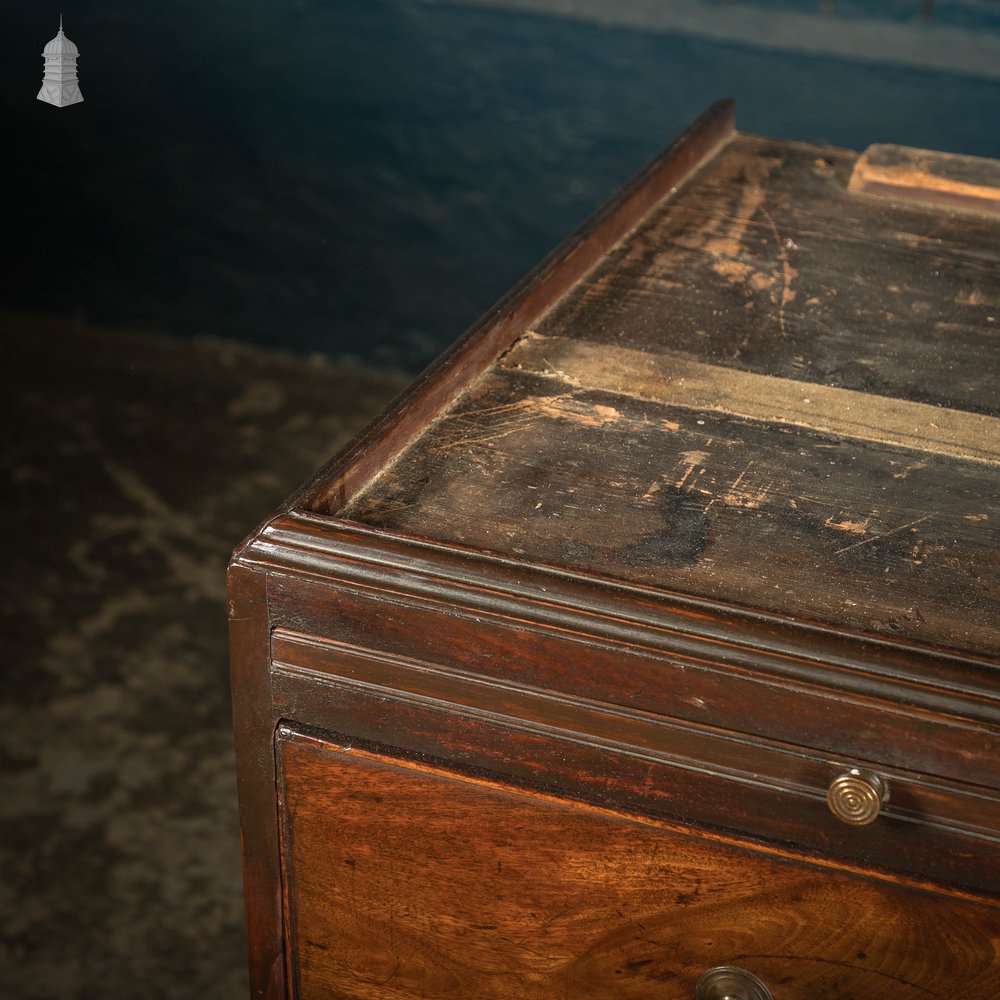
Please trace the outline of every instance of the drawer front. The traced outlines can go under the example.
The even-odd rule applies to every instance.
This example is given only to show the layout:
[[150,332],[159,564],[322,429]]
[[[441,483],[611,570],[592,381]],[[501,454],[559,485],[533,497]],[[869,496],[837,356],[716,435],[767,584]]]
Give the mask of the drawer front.
[[[866,867],[877,867],[981,893],[1000,895],[1000,796],[988,790],[881,765],[868,760],[823,753],[644,712],[482,676],[443,665],[278,629],[271,636],[271,692],[277,719],[289,719],[417,756],[426,756],[500,776],[505,783],[557,789],[559,795],[659,820],[700,824]],[[854,784],[853,772],[879,783],[884,793],[878,801]],[[446,631],[445,623],[427,622],[410,632],[416,639]],[[866,811],[871,823],[857,825],[855,811]],[[387,607],[371,619],[379,622],[393,613]]]
[[748,970],[769,986],[776,999],[915,1000],[931,995],[993,1000],[1000,988],[1000,910],[988,903],[873,879],[654,822],[641,822],[606,810],[447,772],[281,726],[277,736],[277,752],[288,965],[294,995],[309,1000],[324,998],[561,998],[690,998],[703,971],[724,964]]
[[[268,582],[271,621],[280,630],[414,660],[482,679],[611,705],[837,755],[847,755],[939,779],[1000,790],[1000,715],[994,697],[958,699],[954,692],[972,684],[969,676],[950,676],[946,661],[934,665],[947,690],[935,691],[924,681],[891,687],[875,675],[904,670],[898,662],[871,667],[871,676],[844,668],[840,675],[844,688],[831,687],[832,672],[801,656],[769,655],[738,648],[734,642],[690,643],[674,624],[670,629],[628,627],[617,619],[540,609],[525,599],[494,599],[490,611],[462,606],[472,599],[456,590],[430,599],[390,592],[400,581],[373,579],[375,571],[365,567],[358,581],[328,584],[275,574]],[[995,693],[995,676],[988,683]]]

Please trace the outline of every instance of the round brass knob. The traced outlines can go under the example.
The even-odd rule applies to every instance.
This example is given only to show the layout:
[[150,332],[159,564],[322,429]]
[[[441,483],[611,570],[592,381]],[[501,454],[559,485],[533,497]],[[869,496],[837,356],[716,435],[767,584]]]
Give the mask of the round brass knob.
[[773,1000],[772,995],[762,981],[750,972],[734,966],[719,966],[708,969],[700,976],[695,989],[694,1000]]
[[876,774],[858,769],[853,769],[834,778],[827,791],[827,802],[832,813],[840,820],[850,825],[861,826],[869,824],[877,818],[884,803],[888,801],[888,787],[885,781]]

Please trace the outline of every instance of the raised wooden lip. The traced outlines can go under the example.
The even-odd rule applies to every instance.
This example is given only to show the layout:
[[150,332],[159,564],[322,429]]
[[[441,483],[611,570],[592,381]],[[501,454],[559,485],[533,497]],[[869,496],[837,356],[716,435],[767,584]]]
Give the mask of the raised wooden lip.
[[417,434],[475,380],[481,372],[515,342],[546,309],[605,256],[607,252],[645,218],[650,209],[674,193],[724,148],[735,135],[735,101],[726,98],[713,104],[667,148],[538,265],[447,350],[349,444],[288,499],[282,510],[339,508],[397,457]]
[[852,171],[848,189],[854,194],[883,199],[920,208],[935,208],[962,212],[995,219],[1000,216],[1000,161],[992,158],[965,155],[878,142],[867,147],[858,158]]

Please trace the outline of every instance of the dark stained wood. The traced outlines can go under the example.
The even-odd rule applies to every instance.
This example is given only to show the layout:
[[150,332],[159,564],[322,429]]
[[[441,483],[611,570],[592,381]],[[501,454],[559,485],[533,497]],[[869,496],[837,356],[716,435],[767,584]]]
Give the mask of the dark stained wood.
[[996,656],[1000,653],[1000,349],[1000,222],[860,200],[846,190],[854,153],[740,135],[674,197],[651,209],[645,220],[526,331],[381,476],[344,506],[319,509],[391,531],[502,553],[877,634]]
[[720,839],[695,838],[598,810],[437,772],[284,730],[279,739],[285,872],[292,898],[289,945],[301,1000],[333,996],[365,998],[611,998],[690,997],[698,974],[713,964],[739,964],[761,977],[782,1000],[831,997],[915,1000],[929,996],[992,1000],[1000,986],[1000,910],[755,853]]
[[273,749],[273,724],[269,666],[269,625],[264,575],[234,560],[229,572],[229,634],[234,726],[247,925],[251,994],[257,1000],[271,1000],[284,996],[285,984],[279,849],[276,822],[277,807]]
[[695,359],[736,369],[995,415],[1000,414],[1000,349],[1000,225],[998,221],[861,198],[846,190],[856,154],[847,151],[739,135],[675,201],[651,213],[645,222],[534,326],[540,334],[575,337],[654,352],[665,349],[685,352]]
[[874,195],[902,201],[909,201],[1000,215],[1000,164],[988,158],[959,155],[888,144],[877,144],[868,147],[857,161],[852,172],[849,187],[852,192]]
[[[857,759],[988,788],[998,785],[997,762],[1000,757],[1000,704],[914,683],[872,685],[870,675],[839,677],[817,671],[807,684],[808,665],[789,657],[771,658],[749,651],[722,661],[717,647],[671,642],[672,637],[636,628],[601,634],[591,621],[552,615],[514,599],[485,609],[460,596],[436,593],[437,601],[420,601],[383,588],[366,593],[345,582],[335,589],[276,575],[269,584],[274,625],[272,660],[316,672],[351,675],[356,656],[366,651],[376,662],[405,663],[395,688],[427,682],[426,671],[482,685],[481,700],[495,702],[543,691],[557,699],[551,714],[539,720],[559,728],[559,710],[575,702],[633,710],[643,715],[732,730],[741,744],[754,735],[790,747],[815,749],[840,756],[849,733],[851,752]],[[955,753],[956,746],[974,748],[975,753]],[[839,724],[829,725],[834,712]]]
[[[276,661],[273,677],[275,703],[284,719],[301,719],[361,742],[420,760],[433,759],[453,771],[476,774],[649,818],[705,825],[757,838],[757,843],[828,859],[871,875],[873,865],[883,873],[942,884],[981,894],[1000,893],[1000,796],[986,788],[966,786],[880,765],[876,769],[890,787],[890,800],[875,824],[860,829],[834,819],[824,797],[830,781],[849,767],[873,765],[842,754],[820,755],[791,747],[595,705],[568,698],[476,684],[428,665],[336,650],[326,657],[298,649],[286,660]],[[288,646],[282,642],[276,655],[288,656]]]
[[353,520],[412,535],[430,534],[441,540],[755,607],[787,615],[963,649],[1000,654],[1000,470],[996,465],[956,460],[923,451],[840,438],[803,428],[736,419],[708,410],[690,410],[587,389],[555,372],[545,378],[500,369],[486,376],[402,458],[342,513]]
[[469,609],[488,622],[498,613],[524,626],[539,624],[568,629],[568,635],[579,634],[690,655],[736,670],[747,669],[833,691],[848,691],[926,709],[930,712],[1000,722],[995,659],[869,636],[692,596],[593,576],[559,567],[528,564],[517,558],[415,538],[302,512],[280,515],[264,527],[241,559],[274,577],[270,601],[278,601],[288,574],[303,591],[298,610],[289,591],[282,609],[270,604],[281,623],[294,628],[297,621],[317,628],[316,635],[331,637],[336,617],[310,617],[309,582],[319,580],[395,600],[397,595],[424,600],[438,610]]

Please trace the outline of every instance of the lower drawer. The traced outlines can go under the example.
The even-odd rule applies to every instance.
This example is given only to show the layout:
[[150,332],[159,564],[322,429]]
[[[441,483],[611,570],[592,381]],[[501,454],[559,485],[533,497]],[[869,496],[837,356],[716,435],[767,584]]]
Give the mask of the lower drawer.
[[924,890],[746,848],[725,838],[691,833],[385,756],[281,727],[277,742],[288,960],[293,995],[302,998],[452,998],[456,1000],[692,998],[701,973],[714,966],[736,966],[758,976],[777,1000],[915,1000],[932,997],[994,1000],[1000,991],[1000,909],[985,902]]

